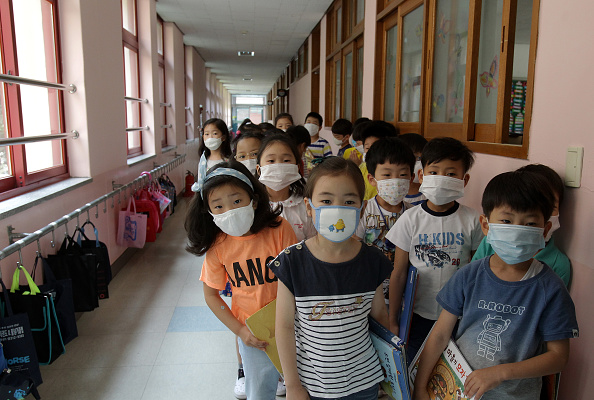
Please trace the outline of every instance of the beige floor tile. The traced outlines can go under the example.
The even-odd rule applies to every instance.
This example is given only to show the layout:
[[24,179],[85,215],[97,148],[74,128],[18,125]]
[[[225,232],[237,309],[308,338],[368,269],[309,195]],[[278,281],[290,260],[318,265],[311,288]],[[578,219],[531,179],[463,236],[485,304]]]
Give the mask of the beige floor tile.
[[[166,332],[168,326],[174,311],[175,307],[130,307],[114,308],[100,307],[92,312],[86,313],[78,320],[78,325],[79,335],[98,335],[147,332]],[[139,292],[147,298],[147,304],[155,293],[147,293]]]
[[217,331],[213,332],[208,331],[204,332],[168,332],[163,340],[155,365],[196,364],[201,364],[237,362],[235,344],[235,335],[229,331]]

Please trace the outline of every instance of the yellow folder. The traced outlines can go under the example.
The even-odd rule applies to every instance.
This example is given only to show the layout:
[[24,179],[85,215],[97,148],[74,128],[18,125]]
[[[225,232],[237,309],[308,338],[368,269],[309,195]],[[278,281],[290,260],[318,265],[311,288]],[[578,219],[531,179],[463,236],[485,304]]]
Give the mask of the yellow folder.
[[246,319],[246,325],[250,330],[252,334],[260,340],[268,342],[265,352],[279,372],[282,374],[282,369],[276,344],[275,331],[276,300],[273,301]]

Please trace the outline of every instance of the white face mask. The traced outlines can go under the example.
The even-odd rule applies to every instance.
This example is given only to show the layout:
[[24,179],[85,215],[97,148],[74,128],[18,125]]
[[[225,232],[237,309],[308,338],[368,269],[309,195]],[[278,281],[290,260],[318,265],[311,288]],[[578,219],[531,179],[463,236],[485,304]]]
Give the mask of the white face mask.
[[338,146],[342,146],[343,141],[342,139],[338,139],[335,137],[333,137],[333,139],[334,143]]
[[391,179],[377,180],[377,185],[378,195],[389,204],[394,206],[402,202],[405,196],[408,192],[410,185],[410,180],[398,178]]
[[215,224],[225,233],[231,236],[235,236],[237,237],[242,236],[250,230],[254,220],[254,216],[253,199],[249,205],[227,211],[221,214],[215,215],[210,212]]
[[424,175],[422,184],[421,185],[419,191],[425,195],[429,201],[436,205],[443,205],[463,197],[464,193],[464,180],[447,176],[437,175]]
[[302,178],[296,164],[280,163],[271,164],[260,166],[260,174],[259,181],[269,188],[275,191],[279,191]]
[[361,154],[364,154],[364,146],[362,145],[358,145],[360,146],[355,146],[356,150]]
[[551,216],[549,220],[552,224],[552,225],[547,234],[545,238],[546,243],[547,242],[551,239],[552,235],[556,230],[560,228],[559,215],[555,216]]
[[309,132],[310,136],[312,136],[312,137],[318,134],[319,130],[319,126],[315,124],[311,123],[307,123],[303,125]]
[[366,162],[366,153],[361,153],[363,154],[362,159],[363,162]]
[[354,234],[359,222],[360,208],[344,206],[324,206],[314,207],[310,198],[309,203],[315,212],[315,221],[314,225],[319,234],[325,238],[333,242],[342,242],[348,239]]
[[206,146],[210,151],[216,150],[221,146],[222,142],[222,138],[208,138],[204,140],[205,147]]
[[415,162],[414,169],[414,178],[413,182],[415,183],[419,183],[419,178],[418,171],[422,169],[422,164],[420,160],[418,160]]
[[255,175],[256,171],[257,161],[257,159],[247,159],[249,160],[239,161],[244,165],[245,165],[252,175]]

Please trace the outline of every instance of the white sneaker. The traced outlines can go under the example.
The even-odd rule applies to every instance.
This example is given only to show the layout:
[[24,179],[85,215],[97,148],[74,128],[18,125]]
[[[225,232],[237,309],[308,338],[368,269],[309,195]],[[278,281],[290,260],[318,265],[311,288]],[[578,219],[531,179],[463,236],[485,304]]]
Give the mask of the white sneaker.
[[286,394],[286,387],[284,382],[281,377],[279,380],[277,385],[276,396],[285,396]]
[[236,381],[234,389],[234,394],[237,399],[243,400],[247,399],[247,397],[245,393],[245,377],[243,376],[239,378]]

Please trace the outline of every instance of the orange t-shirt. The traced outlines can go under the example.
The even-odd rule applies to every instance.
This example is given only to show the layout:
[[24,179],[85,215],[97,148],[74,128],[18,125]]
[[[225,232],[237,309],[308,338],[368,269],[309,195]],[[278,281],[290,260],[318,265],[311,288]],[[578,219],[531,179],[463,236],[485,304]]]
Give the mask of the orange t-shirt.
[[222,240],[218,240],[207,252],[202,267],[200,280],[212,288],[223,291],[228,279],[232,285],[232,313],[241,323],[245,324],[245,319],[275,299],[277,294],[277,277],[266,265],[282,251],[289,246],[297,242],[295,234],[290,224],[283,218],[280,226],[276,228],[266,228],[256,234],[243,237],[237,237],[226,235]]

